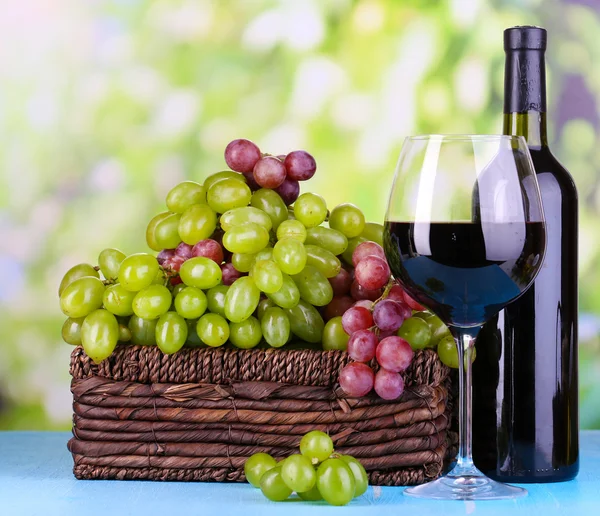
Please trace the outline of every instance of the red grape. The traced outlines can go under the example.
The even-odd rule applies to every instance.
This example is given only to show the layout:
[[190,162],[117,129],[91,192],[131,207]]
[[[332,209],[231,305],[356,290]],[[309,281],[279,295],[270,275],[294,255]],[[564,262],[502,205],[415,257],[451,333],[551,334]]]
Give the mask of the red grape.
[[354,302],[352,298],[348,296],[338,296],[333,298],[331,302],[326,306],[323,312],[323,315],[326,321],[337,316],[342,316],[349,308],[353,306]]
[[380,366],[390,371],[396,372],[401,372],[407,369],[412,360],[414,353],[408,342],[400,337],[396,336],[390,336],[383,339],[379,344],[376,351],[377,360]]
[[278,187],[283,183],[286,178],[286,170],[282,162],[274,156],[265,156],[257,161],[253,169],[253,175],[257,184],[264,188],[269,188],[273,189]]
[[314,174],[316,170],[316,162],[312,155],[302,150],[298,150],[289,153],[284,160],[284,164],[289,178],[299,181],[304,181],[310,179]]
[[355,249],[352,255],[352,262],[355,267],[361,260],[368,256],[376,256],[386,260],[385,254],[383,249],[380,245],[375,242],[370,241],[366,241],[359,244]]
[[357,306],[363,307],[371,311],[373,307],[373,301],[367,299],[363,299],[355,302],[353,306],[359,307]]
[[404,379],[400,374],[381,368],[375,376],[374,385],[375,391],[383,400],[394,400],[400,397],[404,390]]
[[405,304],[409,306],[412,310],[419,311],[423,311],[427,308],[420,304],[416,301],[405,291],[404,294],[404,300]]
[[367,308],[353,306],[344,313],[342,317],[342,326],[344,330],[348,335],[352,335],[356,331],[369,328],[373,326],[373,320],[371,312]]
[[385,299],[375,304],[373,311],[373,318],[375,325],[383,331],[397,331],[404,321],[404,311],[401,305],[395,301],[387,299]]
[[224,258],[223,248],[220,243],[215,240],[211,239],[205,239],[200,241],[193,246],[192,253],[193,257],[205,257],[210,259],[214,261],[219,265],[223,262]]
[[383,293],[383,288],[372,290],[368,290],[363,287],[354,279],[351,286],[351,295],[356,301],[365,299],[368,300],[373,301],[377,300]]
[[164,249],[158,253],[157,258],[158,263],[162,266],[168,261],[175,255],[175,250],[173,249]]
[[255,180],[252,170],[251,172],[243,174],[246,179],[247,184],[251,190],[253,192],[262,188],[261,187]]
[[181,265],[187,260],[183,257],[178,255],[174,255],[173,257],[166,261],[165,262],[164,266],[172,269],[179,272]]
[[192,257],[192,246],[183,242],[181,242],[175,250],[175,254],[179,256],[180,256],[186,260]]
[[229,143],[226,148],[224,153],[226,163],[232,170],[243,173],[247,173],[252,171],[256,163],[261,157],[261,152],[257,145],[251,141],[246,139],[236,139]]
[[412,311],[412,310],[408,305],[404,303],[398,302],[403,312],[403,314],[404,320],[405,320],[411,317],[413,312]]
[[222,275],[222,281],[223,285],[229,286],[233,284],[239,277],[246,275],[235,269],[232,263],[226,263],[221,265]]
[[388,293],[387,299],[390,299],[399,302],[404,303],[404,290],[400,285],[396,284],[394,284],[391,288]]
[[349,356],[357,362],[368,362],[374,358],[378,342],[377,336],[371,330],[360,330],[353,333],[349,338],[347,350]]
[[350,290],[352,282],[352,278],[349,272],[343,268],[341,268],[339,273],[335,276],[328,279],[333,289],[334,296],[339,296],[348,294]]
[[374,374],[372,369],[365,364],[357,362],[352,362],[347,365],[340,371],[339,378],[340,385],[346,394],[352,397],[361,397],[366,395],[372,390],[374,383]]
[[379,331],[378,338],[378,340],[379,342],[385,338],[396,335],[396,331]]
[[299,195],[300,191],[300,187],[298,181],[292,179],[286,178],[281,185],[274,190],[280,195],[286,205],[289,205],[295,202]]
[[170,282],[172,286],[174,286],[178,284],[183,283],[182,279],[178,276],[176,276],[171,278],[170,277]]
[[368,290],[375,290],[384,287],[388,281],[390,276],[390,270],[386,261],[378,256],[367,256],[361,260],[355,268],[355,279],[362,287]]

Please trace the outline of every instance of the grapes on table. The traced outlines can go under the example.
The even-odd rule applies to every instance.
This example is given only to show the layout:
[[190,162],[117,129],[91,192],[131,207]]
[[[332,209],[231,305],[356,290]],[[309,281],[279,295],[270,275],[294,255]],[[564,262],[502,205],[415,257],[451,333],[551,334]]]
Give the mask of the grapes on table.
[[277,461],[267,453],[256,453],[246,460],[244,467],[244,473],[249,483],[256,488],[260,487],[260,479],[265,472],[276,467],[277,465]]

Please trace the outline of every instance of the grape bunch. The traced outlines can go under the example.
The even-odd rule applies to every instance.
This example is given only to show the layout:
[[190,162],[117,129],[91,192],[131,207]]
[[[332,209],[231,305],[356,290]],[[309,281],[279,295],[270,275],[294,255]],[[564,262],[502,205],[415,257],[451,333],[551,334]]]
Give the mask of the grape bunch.
[[348,455],[335,454],[332,440],[328,435],[320,431],[311,431],[301,438],[300,445],[300,454],[293,454],[279,462],[269,454],[259,453],[253,455],[245,462],[244,471],[248,482],[255,487],[260,488],[265,497],[272,501],[284,501],[295,491],[301,499],[308,501],[324,500],[331,505],[340,506],[348,504],[352,499],[366,493],[368,486],[368,477],[364,468],[358,460]]

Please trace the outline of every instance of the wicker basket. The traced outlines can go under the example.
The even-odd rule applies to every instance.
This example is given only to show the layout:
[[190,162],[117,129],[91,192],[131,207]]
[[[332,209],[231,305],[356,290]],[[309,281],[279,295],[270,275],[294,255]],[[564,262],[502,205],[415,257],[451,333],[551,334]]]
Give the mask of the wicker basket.
[[118,346],[114,355],[96,366],[79,346],[73,351],[71,359],[72,391],[74,398],[73,436],[68,446],[73,456],[75,477],[82,479],[134,479],[196,481],[244,481],[243,464],[252,453],[266,452],[280,458],[296,452],[302,434],[317,428],[331,434],[337,451],[358,457],[368,472],[372,485],[414,485],[439,477],[455,449],[455,434],[450,432],[449,371],[431,350],[418,351],[405,377],[406,390],[399,400],[387,402],[375,396],[356,399],[346,397],[338,386],[338,371],[348,360],[347,353],[337,351],[253,349],[185,349],[171,356],[163,355],[157,347]]

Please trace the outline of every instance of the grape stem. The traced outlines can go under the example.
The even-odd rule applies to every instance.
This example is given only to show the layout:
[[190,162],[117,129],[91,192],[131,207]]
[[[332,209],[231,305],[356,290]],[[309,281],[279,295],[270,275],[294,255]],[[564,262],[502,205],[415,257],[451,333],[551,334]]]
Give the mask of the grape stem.
[[95,271],[100,271],[100,267],[99,266],[95,266],[93,267]]
[[372,312],[376,304],[388,297],[390,291],[393,286],[394,286],[395,282],[392,278],[390,278],[382,294],[378,299],[373,302],[373,305],[371,309]]

